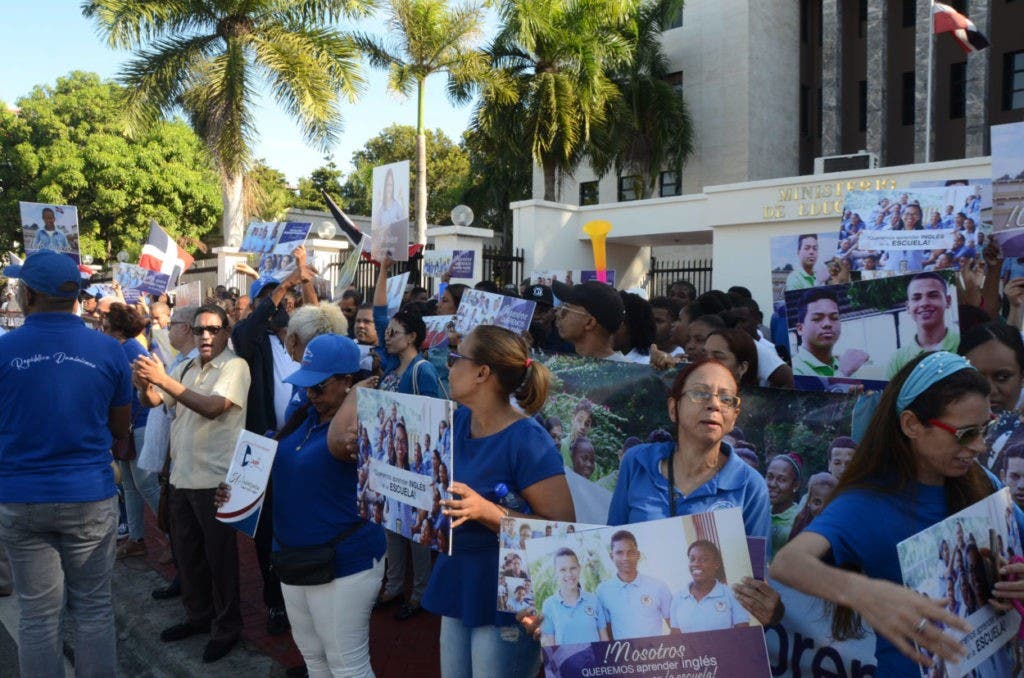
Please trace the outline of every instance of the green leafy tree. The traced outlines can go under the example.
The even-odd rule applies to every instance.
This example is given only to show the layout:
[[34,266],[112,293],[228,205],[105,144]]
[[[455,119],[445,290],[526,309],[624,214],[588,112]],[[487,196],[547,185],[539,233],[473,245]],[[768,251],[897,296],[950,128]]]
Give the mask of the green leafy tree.
[[374,66],[389,69],[389,89],[409,96],[415,88],[418,96],[415,157],[416,177],[416,242],[425,243],[429,197],[427,176],[430,164],[427,157],[427,137],[424,125],[424,102],[426,82],[432,74],[445,73],[448,77],[447,93],[452,101],[460,103],[468,101],[472,85],[484,81],[490,71],[486,53],[476,49],[474,44],[481,34],[484,10],[475,4],[450,5],[446,0],[390,0],[388,17],[389,39],[360,34],[358,41]]
[[512,211],[509,205],[513,202],[530,198],[532,186],[532,161],[529,147],[509,141],[525,138],[522,106],[520,101],[507,105],[505,113],[496,117],[494,126],[486,127],[474,125],[464,133],[462,144],[468,155],[470,166],[470,179],[460,201],[473,208],[476,225],[489,228],[504,236],[503,242],[511,243],[512,225]]
[[295,196],[289,188],[284,174],[266,164],[265,160],[259,159],[253,163],[245,178],[246,197],[248,204],[245,211],[256,219],[264,221],[280,221],[288,208],[294,206]]
[[57,79],[55,86],[41,85],[15,102],[17,111],[0,103],[0,238],[0,247],[6,249],[21,238],[18,201],[76,205],[79,211],[81,251],[100,261],[123,249],[136,258],[149,232],[149,222],[152,218],[190,249],[215,226],[221,214],[217,175],[210,158],[198,136],[182,121],[159,121],[130,136],[123,132],[120,114],[123,88],[92,73],[75,72]]
[[[366,142],[362,149],[353,154],[354,171],[348,176],[342,190],[344,208],[354,214],[370,215],[372,195],[372,170],[376,166],[408,159],[415,150],[417,132],[412,126],[395,124],[388,127]],[[469,178],[469,157],[465,150],[455,143],[441,130],[427,130],[425,135],[431,151],[427,161],[427,172],[432,178],[429,187],[427,217],[430,223],[441,224],[450,223],[450,212],[462,196]]]
[[326,210],[326,205],[321,191],[325,191],[336,201],[341,201],[343,189],[342,180],[342,172],[333,161],[328,161],[327,164],[312,171],[309,177],[300,178],[298,184],[298,193],[292,201],[292,206],[300,209],[319,210]]
[[309,143],[326,150],[340,132],[340,103],[343,97],[353,102],[363,83],[358,64],[358,50],[351,38],[330,25],[342,17],[364,14],[371,5],[371,0],[88,0],[81,5],[85,16],[93,19],[111,47],[135,50],[121,74],[127,89],[124,105],[130,130],[176,110],[184,110],[197,134],[206,144],[219,171],[224,208],[223,231],[225,243],[240,243],[245,223],[244,176],[251,163],[251,146],[257,135],[253,119],[254,100],[259,85],[265,84],[278,104],[296,120]]

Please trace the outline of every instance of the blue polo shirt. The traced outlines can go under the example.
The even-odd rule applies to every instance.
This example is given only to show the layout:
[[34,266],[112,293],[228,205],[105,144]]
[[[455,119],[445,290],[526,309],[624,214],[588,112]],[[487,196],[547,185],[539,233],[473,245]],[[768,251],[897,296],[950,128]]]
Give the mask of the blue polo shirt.
[[720,582],[716,582],[709,593],[698,602],[688,589],[678,591],[672,600],[671,609],[670,626],[684,633],[689,633],[728,629],[738,624],[749,623],[749,614],[737,601],[728,587]]
[[665,634],[663,620],[668,619],[670,615],[672,596],[666,584],[658,579],[639,573],[632,582],[624,582],[617,576],[603,582],[597,588],[597,595],[611,624],[612,638],[616,640],[663,635]]
[[568,604],[562,597],[560,592],[556,591],[552,596],[545,600],[542,609],[543,620],[541,626],[541,634],[554,636],[556,645],[600,642],[599,630],[604,629],[607,624],[607,618],[600,602],[595,594],[583,591],[575,604]]
[[[143,406],[139,400],[137,391],[133,389],[132,393],[131,408],[131,419],[133,428],[142,428],[146,426],[149,412],[149,408]],[[130,338],[121,344],[122,349],[130,367],[136,358],[149,355],[144,346],[136,338]]]
[[87,328],[80,318],[70,313],[33,313],[26,317],[24,326],[0,336],[0,502],[69,503],[100,501],[116,494],[111,463],[112,436],[108,427],[110,408],[130,405],[132,396],[131,375],[122,347],[114,338]]
[[369,569],[385,552],[385,537],[382,527],[359,517],[356,498],[357,464],[337,460],[328,452],[326,437],[329,422],[319,423],[319,414],[311,408],[308,416],[296,430],[280,441],[272,469],[274,550],[279,550],[281,544],[291,547],[315,546],[327,543],[343,532],[360,523],[360,529],[335,546],[335,577],[342,577]]
[[[728,457],[722,469],[707,482],[686,496],[676,491],[676,515],[680,516],[738,507],[742,509],[745,531],[748,536],[769,538],[771,529],[771,513],[766,483],[763,477],[736,455],[728,444],[722,442],[720,451]],[[638,444],[627,451],[620,465],[619,477],[609,509],[608,525],[620,525],[642,522],[670,517],[669,504],[669,484],[658,465],[675,451],[675,442]]]

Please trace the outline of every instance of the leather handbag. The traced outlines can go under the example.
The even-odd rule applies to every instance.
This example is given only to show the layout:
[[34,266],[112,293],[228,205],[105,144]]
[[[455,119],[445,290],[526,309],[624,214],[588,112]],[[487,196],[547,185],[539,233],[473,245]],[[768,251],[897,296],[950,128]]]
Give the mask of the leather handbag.
[[325,544],[306,547],[287,547],[277,539],[280,549],[271,553],[271,567],[282,583],[297,586],[315,586],[329,583],[335,579],[334,567],[336,552],[335,547],[362,527],[363,522],[359,521]]

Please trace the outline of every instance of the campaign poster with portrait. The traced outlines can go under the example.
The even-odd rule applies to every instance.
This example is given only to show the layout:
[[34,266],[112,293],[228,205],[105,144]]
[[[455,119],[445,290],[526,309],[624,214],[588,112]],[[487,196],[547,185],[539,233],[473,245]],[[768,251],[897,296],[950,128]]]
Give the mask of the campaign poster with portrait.
[[787,327],[790,338],[793,371],[797,389],[843,391],[860,384],[867,390],[881,390],[900,368],[922,352],[932,350],[956,351],[959,344],[959,327],[957,294],[951,270],[883,278],[785,293]]
[[451,427],[453,411],[452,401],[422,396],[361,388],[357,391],[358,427],[358,456],[357,499],[360,515],[395,533],[436,550],[451,553],[451,521],[441,512],[440,501],[450,497],[447,490],[453,476]]
[[408,284],[409,272],[407,271],[386,279],[386,293],[388,308],[388,318],[393,317],[399,310]]
[[476,326],[485,324],[501,326],[518,334],[528,330],[536,305],[534,301],[476,290],[468,290],[463,294],[456,316],[455,332],[465,337]]
[[253,221],[248,225],[240,248],[240,252],[249,252],[259,254],[270,253],[277,241],[278,230],[278,226],[277,222]]
[[[753,575],[740,508],[530,539],[525,544],[536,607],[542,615],[541,642],[547,676],[638,675],[682,675],[771,676],[764,634],[758,623],[736,600],[730,585]],[[621,581],[636,582],[635,590],[623,588]]]
[[425,276],[438,278],[448,273],[450,269],[454,255],[454,250],[436,250],[425,250],[423,253],[423,272]]
[[137,265],[119,263],[114,266],[114,280],[119,283],[127,299],[128,291],[132,291],[133,296],[140,297],[144,294],[152,294],[157,295],[162,294],[166,291],[169,280],[169,275],[143,268]]
[[372,175],[371,232],[371,256],[378,261],[383,261],[386,256],[395,261],[408,261],[409,225],[409,211],[408,207],[410,162],[406,160],[400,162],[374,167]]
[[46,249],[65,254],[72,258],[76,264],[80,262],[79,225],[77,207],[70,205],[56,205],[44,203],[19,202],[20,215],[22,225],[24,249],[27,254]]
[[569,285],[573,284],[574,276],[572,271],[562,269],[558,270],[552,269],[546,269],[533,271],[529,277],[531,284],[550,286],[555,282],[561,282]]
[[270,245],[269,250],[260,255],[257,268],[261,277],[268,277],[281,281],[291,273],[296,267],[296,260],[292,253],[296,248],[304,244],[307,238],[311,227],[311,223],[291,222],[278,222],[270,225],[274,227],[273,233],[274,241]]
[[447,349],[449,342],[448,333],[450,329],[454,328],[455,315],[436,315],[434,316],[425,316],[422,318],[426,327],[426,337],[420,349],[424,351],[432,349]]
[[992,235],[1001,247],[1004,258],[1024,257],[1024,122],[991,126],[991,148],[993,204]]
[[355,248],[344,255],[344,261],[339,269],[337,281],[334,291],[334,301],[340,300],[345,290],[352,284],[355,278],[361,258],[361,249]]
[[942,180],[932,180],[916,181],[910,184],[911,189],[925,188],[942,191],[944,208],[941,213],[935,212],[925,216],[926,227],[940,225],[947,228],[952,227],[955,232],[962,232],[965,236],[965,243],[976,248],[979,255],[992,231],[993,205],[992,178],[987,177],[968,179],[961,178]]
[[842,265],[838,234],[834,232],[778,236],[770,238],[772,285],[773,302],[783,302],[786,291],[827,285],[836,280],[842,272],[841,268],[837,270],[836,265]]
[[[1021,546],[1009,490],[1004,489],[897,544],[900,566],[905,585],[933,599],[946,599],[946,610],[966,620],[972,630],[966,633],[948,628],[944,630],[964,645],[967,654],[957,663],[944,664],[945,674],[952,678],[968,675],[1013,676],[1014,670],[1010,655],[998,651],[1013,640],[1022,621],[1018,611],[999,612],[988,604],[1000,568],[1009,562],[1009,553],[1021,553]],[[922,678],[936,675],[930,669],[921,668]],[[940,657],[931,657],[933,661],[943,663]]]
[[230,500],[218,509],[215,516],[218,520],[235,528],[251,537],[255,536],[264,499],[278,445],[277,441],[242,429],[236,443],[225,481],[231,488]]

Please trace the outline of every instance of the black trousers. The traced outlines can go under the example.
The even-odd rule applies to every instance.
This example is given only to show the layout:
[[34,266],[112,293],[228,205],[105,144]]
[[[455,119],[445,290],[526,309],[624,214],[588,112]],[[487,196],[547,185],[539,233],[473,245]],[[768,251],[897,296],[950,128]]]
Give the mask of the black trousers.
[[268,608],[281,607],[285,606],[280,582],[276,574],[270,567],[273,537],[273,516],[272,485],[268,484],[254,540],[256,552],[263,583],[263,601]]

